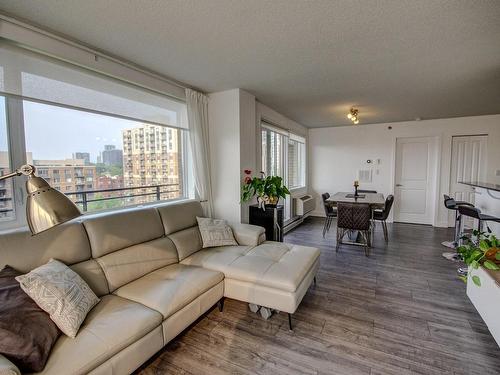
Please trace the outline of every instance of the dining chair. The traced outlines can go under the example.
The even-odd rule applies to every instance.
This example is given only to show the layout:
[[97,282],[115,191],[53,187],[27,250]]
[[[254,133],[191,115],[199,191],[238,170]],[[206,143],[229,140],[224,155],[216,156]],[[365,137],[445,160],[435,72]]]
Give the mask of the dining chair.
[[369,257],[369,248],[371,245],[371,209],[369,204],[365,203],[351,203],[339,202],[337,206],[337,235],[336,252],[342,243],[342,240],[346,233],[353,231],[358,231],[364,239],[363,245],[365,250],[365,255]]
[[377,191],[375,190],[368,190],[358,189],[358,193],[377,193]]
[[373,220],[376,221],[380,221],[382,224],[382,226],[384,234],[385,241],[388,242],[388,232],[387,225],[386,221],[390,213],[394,200],[394,196],[389,194],[386,198],[384,208],[383,210],[374,210],[373,215]]
[[325,235],[329,230],[334,217],[337,217],[337,208],[332,205],[332,204],[327,202],[327,201],[330,197],[330,193],[323,193],[322,195],[322,199],[325,212],[325,221],[323,231],[323,237],[324,239]]

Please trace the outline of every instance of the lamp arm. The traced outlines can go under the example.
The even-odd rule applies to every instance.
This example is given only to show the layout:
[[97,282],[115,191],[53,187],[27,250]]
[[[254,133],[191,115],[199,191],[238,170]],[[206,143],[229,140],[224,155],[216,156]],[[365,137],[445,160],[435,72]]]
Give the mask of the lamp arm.
[[10,173],[0,176],[0,181],[3,180],[17,176],[25,175],[28,176],[34,175],[35,170],[36,170],[34,166],[29,164],[27,164],[22,166],[14,171]]

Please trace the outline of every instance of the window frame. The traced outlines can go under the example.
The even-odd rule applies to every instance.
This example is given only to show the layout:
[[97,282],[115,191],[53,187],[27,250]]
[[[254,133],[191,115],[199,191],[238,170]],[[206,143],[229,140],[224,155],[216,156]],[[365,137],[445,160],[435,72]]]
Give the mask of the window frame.
[[[307,141],[304,137],[304,142],[302,142],[297,139],[293,139],[293,137],[289,137],[288,142],[296,142],[298,145],[298,154],[297,152],[298,160],[298,177],[301,183],[296,186],[289,186],[289,191],[295,191],[307,188],[306,179],[307,181],[307,154],[306,149]],[[289,160],[288,150],[289,144],[287,144],[287,164],[288,162],[287,170],[288,175],[289,173]]]
[[[293,219],[292,214],[293,210],[292,205],[292,199],[295,193],[301,192],[307,190],[307,138],[281,128],[262,118],[261,118],[259,123],[260,125],[260,139],[259,144],[260,154],[259,163],[262,170],[267,172],[267,166],[264,168],[264,154],[263,150],[264,144],[264,131],[268,131],[276,133],[282,136],[281,149],[282,159],[281,172],[280,176],[283,178],[283,182],[290,190],[291,194],[284,199],[284,219],[285,223]],[[303,144],[303,185],[299,186],[289,187],[289,157],[288,153],[289,141],[290,139]],[[265,156],[269,156],[267,152]],[[304,141],[300,142],[299,139]]]
[[[82,108],[70,108],[65,105],[61,105],[52,102],[48,103],[41,101],[0,93],[0,98],[4,98],[5,102],[7,144],[10,166],[12,171],[27,163],[25,128],[24,117],[24,108],[23,104],[24,100],[36,102],[47,105],[68,109],[96,114],[96,112]],[[132,204],[122,207],[82,212],[83,216],[94,215],[100,213],[132,209],[136,207],[153,206],[192,198],[191,197],[192,173],[189,169],[192,165],[190,153],[189,129],[173,126],[160,125],[152,122],[150,125],[159,126],[163,126],[169,129],[174,129],[179,130],[180,134],[178,138],[179,146],[181,150],[178,162],[182,164],[179,168],[179,184],[180,196],[175,198],[143,203]],[[26,210],[26,195],[25,184],[27,180],[27,176],[20,176],[10,179],[12,185],[12,189],[14,217],[10,218],[0,219],[0,231],[16,229],[27,226],[26,216],[24,213]],[[98,115],[120,118],[124,117],[106,113],[98,113]],[[142,120],[126,118],[129,120],[135,121],[145,124],[150,124]]]

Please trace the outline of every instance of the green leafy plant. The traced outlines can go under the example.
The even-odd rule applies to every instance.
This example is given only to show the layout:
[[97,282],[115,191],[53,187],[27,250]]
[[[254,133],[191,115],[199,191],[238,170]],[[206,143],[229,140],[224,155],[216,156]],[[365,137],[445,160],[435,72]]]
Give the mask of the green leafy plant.
[[[474,229],[472,236],[478,238],[474,242],[470,236],[463,236],[462,239],[464,244],[458,247],[457,250],[465,264],[469,266],[469,269],[478,269],[480,265],[487,269],[494,270],[500,270],[498,263],[500,263],[500,240],[496,238],[496,236],[491,233],[480,232]],[[471,279],[477,286],[481,286],[481,281],[478,275],[473,275]],[[467,281],[467,276],[461,276],[461,280]]]
[[260,204],[277,204],[280,197],[281,198],[286,198],[290,193],[287,187],[284,186],[282,178],[278,176],[266,176],[264,172],[260,172],[260,177],[251,177],[251,170],[244,170],[245,176],[242,187],[241,201],[244,202],[248,201],[257,195]]

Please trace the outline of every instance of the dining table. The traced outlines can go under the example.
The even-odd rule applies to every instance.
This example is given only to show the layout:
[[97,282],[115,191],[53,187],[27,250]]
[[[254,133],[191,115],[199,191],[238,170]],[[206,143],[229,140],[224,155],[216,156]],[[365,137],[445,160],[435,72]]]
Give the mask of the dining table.
[[[356,197],[353,192],[337,192],[326,200],[326,204],[336,205],[341,202],[344,203],[360,203],[369,204],[372,212],[372,218],[374,209],[384,209],[385,205],[385,199],[383,194],[379,193],[359,193]],[[358,232],[355,237],[355,241],[351,242],[346,242],[355,245],[361,245],[361,236]],[[369,244],[371,248],[371,240]]]
[[385,199],[383,194],[379,193],[359,193],[357,198],[353,192],[338,192],[326,200],[327,203],[334,205],[340,202],[349,203],[368,203],[373,211],[375,209],[383,209],[385,206]]

